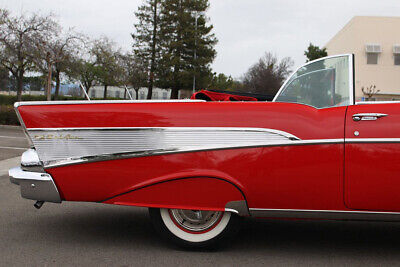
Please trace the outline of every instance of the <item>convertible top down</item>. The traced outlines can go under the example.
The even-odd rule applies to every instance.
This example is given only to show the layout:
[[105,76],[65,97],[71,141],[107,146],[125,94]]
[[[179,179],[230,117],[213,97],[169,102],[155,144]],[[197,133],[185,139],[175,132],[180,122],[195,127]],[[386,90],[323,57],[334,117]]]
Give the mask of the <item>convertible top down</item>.
[[400,166],[400,104],[395,102],[379,103],[355,103],[354,90],[353,55],[337,55],[309,62],[291,75],[271,102],[260,101],[208,102],[201,100],[151,101],[80,101],[20,102],[15,104],[15,109],[32,147],[22,155],[21,166],[9,170],[11,182],[20,185],[22,197],[39,201],[35,204],[39,208],[44,202],[85,201],[121,205],[149,207],[152,220],[156,228],[165,236],[181,246],[200,247],[216,245],[235,233],[243,216],[275,218],[299,218],[400,221],[400,197],[398,193]]

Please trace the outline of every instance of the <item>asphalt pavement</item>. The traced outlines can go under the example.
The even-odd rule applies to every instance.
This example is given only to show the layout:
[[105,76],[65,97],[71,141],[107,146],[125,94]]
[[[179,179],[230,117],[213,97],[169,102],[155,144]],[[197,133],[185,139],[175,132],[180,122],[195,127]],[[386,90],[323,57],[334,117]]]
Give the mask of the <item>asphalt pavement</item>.
[[[160,240],[151,226],[146,209],[89,203],[64,202],[60,204],[45,203],[41,210],[34,209],[32,201],[21,198],[18,186],[11,184],[7,175],[0,174],[0,266],[197,266],[204,265],[227,266],[257,265],[290,266],[298,265],[317,266],[379,266],[400,264],[400,223],[314,221],[266,220],[246,219],[239,235],[228,247],[215,251],[187,251],[175,248]],[[5,129],[0,127],[0,171],[19,164],[19,156],[28,145],[20,129]]]

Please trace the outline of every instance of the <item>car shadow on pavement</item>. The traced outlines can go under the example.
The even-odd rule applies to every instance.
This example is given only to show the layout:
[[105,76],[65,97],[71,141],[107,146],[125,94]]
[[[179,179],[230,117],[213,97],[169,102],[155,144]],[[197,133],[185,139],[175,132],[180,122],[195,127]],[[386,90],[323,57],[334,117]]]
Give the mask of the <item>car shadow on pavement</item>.
[[[341,254],[356,253],[368,254],[369,256],[380,255],[381,253],[397,255],[400,248],[400,224],[388,222],[358,222],[336,221],[269,220],[248,218],[244,220],[243,226],[238,236],[227,246],[221,249],[226,252],[231,251],[282,251],[298,253],[321,253],[332,252]],[[105,206],[91,210],[74,205],[76,208],[68,208],[66,213],[55,215],[46,215],[45,210],[37,219],[35,224],[46,224],[47,238],[61,239],[65,243],[83,242],[86,244],[127,247],[145,247],[162,250],[177,249],[161,241],[152,226],[146,209],[140,208]],[[36,227],[33,223],[29,227]]]

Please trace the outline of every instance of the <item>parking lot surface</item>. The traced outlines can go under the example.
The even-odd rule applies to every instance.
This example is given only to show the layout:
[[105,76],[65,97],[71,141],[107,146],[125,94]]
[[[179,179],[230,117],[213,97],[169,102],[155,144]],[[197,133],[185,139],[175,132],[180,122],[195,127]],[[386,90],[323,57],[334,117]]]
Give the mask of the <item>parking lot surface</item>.
[[[33,209],[33,201],[22,199],[18,187],[10,183],[7,175],[0,175],[0,266],[198,266],[202,265],[233,266],[249,265],[254,266],[266,265],[289,266],[299,265],[332,266],[350,265],[355,266],[400,265],[400,224],[396,223],[318,221],[245,220],[242,231],[230,245],[217,251],[186,251],[172,247],[159,239],[151,226],[146,209],[89,203],[79,203],[65,202],[61,204],[45,203],[41,210]],[[18,157],[28,145],[21,130],[0,128],[0,171],[13,164],[19,164]]]

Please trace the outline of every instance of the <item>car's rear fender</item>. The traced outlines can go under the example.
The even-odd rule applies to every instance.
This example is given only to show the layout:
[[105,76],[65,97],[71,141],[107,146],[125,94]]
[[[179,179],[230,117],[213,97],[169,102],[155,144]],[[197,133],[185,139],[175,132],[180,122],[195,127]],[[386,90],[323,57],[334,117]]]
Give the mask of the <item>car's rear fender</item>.
[[242,191],[234,184],[224,179],[212,177],[187,177],[167,180],[131,190],[103,201],[104,203],[121,205],[181,209],[202,210],[231,211],[245,217],[249,214],[246,199]]

